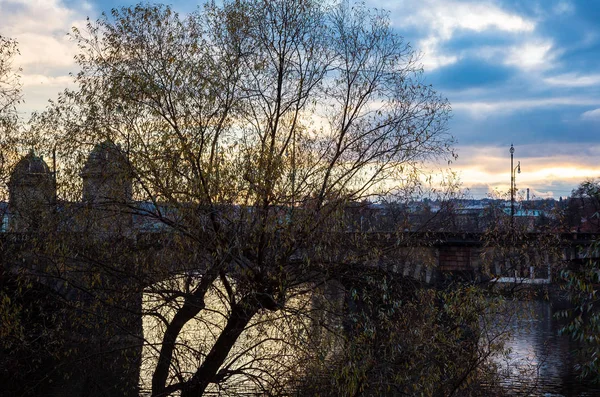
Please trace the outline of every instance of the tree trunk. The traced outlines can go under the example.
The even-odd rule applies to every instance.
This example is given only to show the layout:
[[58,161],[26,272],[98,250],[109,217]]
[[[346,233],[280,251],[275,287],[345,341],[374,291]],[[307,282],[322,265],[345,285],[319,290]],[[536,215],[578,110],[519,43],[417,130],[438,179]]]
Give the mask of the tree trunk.
[[186,302],[180,311],[178,311],[166,330],[162,341],[160,355],[152,379],[152,396],[162,396],[167,394],[165,391],[165,385],[168,377],[177,338],[185,324],[189,321],[202,310],[204,305],[197,305]]
[[181,397],[192,397],[201,396],[209,384],[214,380],[215,376],[227,357],[231,349],[253,316],[258,312],[260,304],[256,301],[255,297],[251,296],[243,299],[232,308],[231,315],[226,326],[209,353],[203,363],[186,386],[182,389]]

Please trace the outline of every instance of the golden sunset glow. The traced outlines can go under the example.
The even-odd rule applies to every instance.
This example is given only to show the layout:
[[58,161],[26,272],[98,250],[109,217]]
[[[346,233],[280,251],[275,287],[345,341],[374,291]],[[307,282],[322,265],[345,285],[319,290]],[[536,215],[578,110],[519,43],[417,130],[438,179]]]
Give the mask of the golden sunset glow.
[[[596,156],[597,148],[593,146],[582,148],[577,145],[566,145],[551,146],[550,151],[558,152],[556,156],[535,156],[536,150],[536,145],[515,146],[515,153],[513,161],[513,169],[520,163],[521,173],[516,173],[516,185],[519,192],[524,192],[529,187],[532,197],[564,197],[570,195],[571,191],[584,181],[600,177],[600,156]],[[471,194],[476,197],[483,197],[492,192],[502,193],[510,191],[510,155],[507,147],[503,152],[494,147],[471,147],[467,148],[452,167],[457,173],[463,188],[469,189]],[[563,152],[570,151],[581,153],[576,156],[568,155]],[[473,157],[468,157],[467,153],[473,153]],[[549,145],[543,145],[545,151]]]

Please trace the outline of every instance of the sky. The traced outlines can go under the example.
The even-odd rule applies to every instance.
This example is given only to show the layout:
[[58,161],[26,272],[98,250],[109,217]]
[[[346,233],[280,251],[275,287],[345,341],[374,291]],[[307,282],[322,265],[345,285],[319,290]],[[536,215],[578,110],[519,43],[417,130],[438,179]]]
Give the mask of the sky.
[[[453,113],[448,130],[457,140],[456,148],[459,158],[450,165],[472,197],[481,198],[494,191],[508,191],[510,184],[510,144],[515,146],[515,162],[520,161],[522,170],[515,181],[520,192],[530,189],[531,197],[565,197],[582,181],[600,176],[600,0],[366,0],[367,5],[388,11],[393,28],[406,39],[421,56],[425,80],[451,102]],[[111,8],[136,4],[125,0],[0,0],[0,34],[18,40],[21,55],[15,62],[23,69],[21,74],[25,102],[19,110],[25,117],[33,111],[42,111],[49,100],[67,87],[73,87],[69,74],[78,72],[73,58],[78,50],[66,35],[72,26],[84,26],[86,17],[93,19]],[[187,0],[164,0],[182,14],[192,10],[200,3]]]

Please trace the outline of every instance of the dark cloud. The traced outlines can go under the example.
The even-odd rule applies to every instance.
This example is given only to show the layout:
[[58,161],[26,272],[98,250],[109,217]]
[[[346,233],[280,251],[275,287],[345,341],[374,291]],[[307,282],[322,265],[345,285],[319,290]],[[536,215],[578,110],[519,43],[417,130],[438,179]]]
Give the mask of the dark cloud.
[[492,114],[484,118],[476,119],[469,115],[461,112],[455,112],[454,118],[451,122],[451,129],[461,145],[501,145],[512,142],[523,145],[561,143],[599,143],[598,129],[599,123],[589,122],[580,120],[579,115],[585,108],[577,107],[570,107],[563,109],[558,106],[548,108],[523,110],[516,110],[509,114],[502,113]]
[[474,59],[464,59],[456,63],[446,67],[440,68],[428,74],[428,80],[440,90],[449,89],[466,89],[475,87],[490,86],[500,83],[509,79],[513,73],[511,69],[501,65],[496,65],[488,63],[479,59]]
[[[529,187],[540,196],[566,197],[585,177],[593,177],[600,168],[600,111],[593,113],[600,105],[600,2],[588,0],[490,0],[487,5],[508,15],[534,23],[533,29],[516,31],[496,25],[487,26],[481,29],[470,29],[463,24],[446,34],[439,33],[437,26],[426,20],[420,25],[414,23],[400,33],[416,45],[434,37],[437,46],[429,49],[438,52],[429,56],[455,58],[455,62],[434,64],[425,77],[453,104],[454,116],[450,123],[450,131],[457,137],[459,157],[455,167],[463,170],[475,196],[483,196],[488,188],[507,184],[510,179],[506,167],[510,142],[515,144],[524,171],[523,178],[523,188]],[[480,2],[467,0],[430,0],[423,7],[451,10],[458,4],[471,4],[474,11]],[[407,7],[402,17],[414,17]],[[419,15],[419,6],[414,2],[415,15]]]
[[599,157],[600,159],[600,145],[589,145],[577,142],[573,142],[570,144],[554,144],[547,142],[543,142],[545,143],[517,146],[519,156],[528,158],[532,160],[539,158],[546,158],[550,157],[561,158],[565,161],[569,161],[571,156],[576,156],[580,165],[595,166],[600,165]]
[[494,47],[511,45],[518,36],[504,33],[493,28],[480,32],[476,32],[469,30],[457,30],[449,41],[444,44],[443,48],[448,51],[462,52],[466,49],[469,50],[473,49],[476,54],[478,48],[485,47]]

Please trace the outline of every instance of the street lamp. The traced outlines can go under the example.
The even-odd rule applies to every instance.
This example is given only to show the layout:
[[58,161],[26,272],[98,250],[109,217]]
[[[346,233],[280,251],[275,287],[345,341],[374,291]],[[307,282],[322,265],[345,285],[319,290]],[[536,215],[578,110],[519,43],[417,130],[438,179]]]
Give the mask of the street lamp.
[[516,188],[516,173],[520,173],[521,172],[520,165],[520,160],[515,168],[513,165],[514,145],[511,143],[510,151],[511,159],[511,189],[510,187],[511,195],[511,226],[513,225],[514,213],[514,195]]

